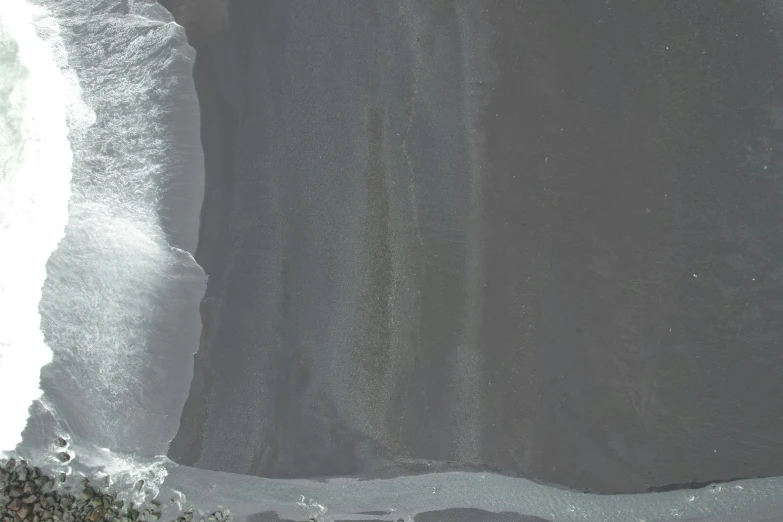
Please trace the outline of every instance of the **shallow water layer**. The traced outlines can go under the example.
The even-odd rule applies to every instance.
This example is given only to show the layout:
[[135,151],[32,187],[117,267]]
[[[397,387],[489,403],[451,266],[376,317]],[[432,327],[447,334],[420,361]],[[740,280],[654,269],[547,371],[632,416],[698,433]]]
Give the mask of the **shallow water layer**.
[[[413,521],[444,521],[477,522],[476,510],[484,511],[487,521],[519,521],[508,515],[519,514],[551,521],[585,521],[650,522],[683,520],[725,522],[774,520],[783,510],[783,478],[747,480],[711,486],[703,489],[632,495],[600,495],[580,493],[537,484],[524,479],[506,477],[488,473],[436,473],[383,480],[332,479],[323,481],[301,480],[275,480],[202,470],[180,466],[170,466],[166,486],[184,494],[186,502],[210,509],[220,505],[230,509],[234,517],[254,522],[285,520],[304,521],[312,518],[326,522],[346,520]],[[416,514],[441,511],[444,518]]]

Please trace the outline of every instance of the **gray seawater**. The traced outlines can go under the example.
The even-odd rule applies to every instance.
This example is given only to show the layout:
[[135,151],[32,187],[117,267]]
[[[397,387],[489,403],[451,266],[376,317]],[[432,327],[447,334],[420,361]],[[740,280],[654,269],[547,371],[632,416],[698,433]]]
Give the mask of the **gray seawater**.
[[[41,373],[40,390],[23,390],[32,407],[16,454],[77,474],[107,473],[121,483],[147,478],[154,494],[177,497],[182,503],[208,507],[225,504],[239,518],[265,519],[260,513],[276,511],[281,518],[329,520],[413,520],[418,513],[457,508],[519,513],[551,520],[774,520],[783,510],[783,479],[748,480],[696,490],[642,495],[604,496],[570,492],[520,479],[480,473],[441,473],[379,480],[274,480],[179,467],[162,456],[175,432],[190,383],[200,329],[198,305],[205,288],[205,276],[193,259],[203,187],[203,160],[199,144],[197,103],[190,75],[194,54],[185,42],[183,30],[153,0],[6,0],[0,13],[5,28],[0,36],[3,185],[1,189],[4,271],[0,276],[2,305],[22,318],[0,342],[2,371],[19,375]],[[27,144],[44,113],[28,118],[31,107],[45,107],[51,134]],[[55,458],[54,436],[66,437],[73,460],[64,465]],[[33,340],[24,356],[13,358],[28,337]],[[23,241],[41,244],[19,253]],[[40,67],[30,61],[40,56],[50,61]],[[20,412],[2,411],[5,420]],[[21,392],[6,385],[5,393]],[[52,56],[39,55],[48,47]]]

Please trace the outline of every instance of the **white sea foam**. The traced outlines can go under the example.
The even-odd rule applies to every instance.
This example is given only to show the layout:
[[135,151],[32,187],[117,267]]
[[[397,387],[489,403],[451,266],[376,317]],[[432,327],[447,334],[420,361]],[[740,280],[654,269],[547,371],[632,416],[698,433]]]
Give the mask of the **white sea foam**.
[[76,77],[67,67],[67,58],[55,20],[42,8],[28,4],[23,0],[3,0],[0,4],[0,372],[0,396],[14,398],[0,402],[0,451],[12,451],[19,442],[28,417],[28,406],[42,394],[39,385],[40,369],[52,359],[52,352],[44,341],[38,308],[46,275],[46,262],[62,238],[68,220],[72,159],[72,153],[68,139],[69,126],[88,125],[93,114],[80,100]]
[[[107,448],[90,447],[83,449],[77,449],[76,451],[84,467],[88,471],[87,478],[99,480],[119,492],[119,498],[126,501],[141,502],[146,499],[153,498],[158,495],[160,486],[164,481],[168,473],[166,466],[171,462],[166,456],[160,456],[147,458],[118,454]],[[137,487],[138,480],[144,481]]]
[[[0,395],[5,398],[0,405],[0,449],[56,470],[77,473],[108,473],[115,482],[143,479],[154,493],[165,477],[162,454],[176,430],[192,374],[192,358],[201,331],[197,307],[205,288],[205,276],[193,259],[203,187],[203,161],[198,144],[198,108],[191,78],[193,53],[184,42],[184,32],[154,0],[85,2],[81,0],[0,0],[0,333]],[[66,451],[71,459],[64,465],[54,453]],[[57,435],[68,439],[66,448],[55,445]]]
[[[180,413],[188,392],[200,331],[198,307],[205,286],[204,273],[186,250],[194,248],[203,189],[203,161],[198,144],[198,108],[191,77],[192,51],[184,46],[182,29],[167,22],[167,12],[152,0],[85,2],[81,0],[28,0],[44,6],[60,22],[61,35],[71,65],[78,73],[83,98],[96,114],[94,124],[71,134],[73,161],[69,218],[62,241],[49,259],[40,305],[42,330],[53,351],[52,362],[40,373],[46,408],[37,408],[24,435],[24,452],[37,455],[30,446],[51,451],[54,435],[70,435],[72,442],[73,469],[118,467],[128,455],[143,459],[164,453],[178,426]],[[127,468],[132,473],[134,457],[128,457]],[[109,448],[111,455],[100,452],[98,448]]]

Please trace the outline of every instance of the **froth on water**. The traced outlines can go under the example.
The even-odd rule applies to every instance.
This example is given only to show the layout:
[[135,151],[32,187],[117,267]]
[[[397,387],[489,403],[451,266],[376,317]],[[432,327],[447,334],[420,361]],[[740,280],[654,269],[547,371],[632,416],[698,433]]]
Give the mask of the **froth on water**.
[[45,344],[38,307],[46,274],[45,263],[62,238],[67,221],[73,155],[68,138],[70,130],[88,126],[93,114],[80,100],[75,76],[69,66],[56,21],[43,8],[29,5],[22,0],[4,0],[0,5],[0,253],[0,374],[0,396],[6,398],[0,406],[0,450],[12,450],[20,442],[30,404],[40,396],[39,370],[52,359],[52,350]]
[[67,437],[72,454],[71,469],[83,466],[142,473],[138,464],[163,453],[177,428],[192,374],[192,360],[200,333],[198,308],[206,278],[191,256],[203,187],[203,162],[198,141],[198,108],[190,76],[193,54],[184,42],[182,29],[169,22],[166,11],[151,0],[130,3],[39,0],[4,0],[0,5],[0,87],[2,183],[0,199],[0,318],[14,317],[11,328],[0,328],[1,371],[15,378],[0,380],[1,391],[20,400],[0,402],[0,415],[5,421],[0,429],[0,448],[57,462],[56,436]]

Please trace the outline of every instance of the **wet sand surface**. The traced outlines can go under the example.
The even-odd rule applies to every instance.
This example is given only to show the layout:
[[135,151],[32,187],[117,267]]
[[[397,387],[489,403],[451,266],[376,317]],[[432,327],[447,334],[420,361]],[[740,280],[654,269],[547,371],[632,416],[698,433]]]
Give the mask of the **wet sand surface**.
[[[492,513],[485,511],[474,509],[453,509],[437,512],[427,512],[418,515],[414,518],[415,522],[548,522],[541,518],[511,513]],[[263,512],[248,518],[248,522],[292,522],[280,518],[273,512]],[[351,522],[376,522],[381,519],[376,518],[368,519],[363,521],[352,517]],[[387,522],[394,522],[394,518],[389,518]],[[348,522],[346,521],[336,520],[336,522]],[[374,513],[367,513],[371,515]]]
[[201,313],[204,326],[191,392],[169,455],[180,464],[265,477],[382,476],[445,469],[490,469],[579,489],[606,493],[642,491],[698,482],[783,474],[783,382],[780,378],[783,299],[781,51],[778,14],[764,1],[627,2],[546,0],[475,2],[320,2],[237,0],[230,5],[228,28],[200,48],[194,74],[202,107],[202,131],[207,177],[197,260],[210,277]]
[[[476,509],[450,509],[437,512],[430,512],[422,513],[414,517],[415,522],[548,522],[538,517],[529,516],[512,513],[492,513]],[[248,517],[248,522],[294,522],[289,520],[279,518],[276,513],[270,511],[261,513]],[[368,519],[363,521],[353,517],[350,522],[377,522],[382,519],[376,518]],[[367,513],[368,515],[389,516],[388,514],[382,513]],[[395,518],[388,518],[388,522],[395,522]],[[336,520],[336,522],[348,522],[346,521]]]

